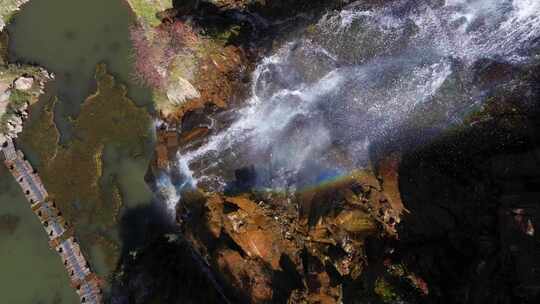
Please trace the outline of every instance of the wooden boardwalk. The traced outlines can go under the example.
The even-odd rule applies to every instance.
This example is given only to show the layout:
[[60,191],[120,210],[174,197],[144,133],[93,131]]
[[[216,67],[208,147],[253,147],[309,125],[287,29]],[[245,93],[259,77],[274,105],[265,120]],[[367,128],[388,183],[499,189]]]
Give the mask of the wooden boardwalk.
[[102,304],[103,300],[102,293],[97,276],[93,273],[74,236],[73,229],[67,223],[53,201],[48,199],[48,194],[39,176],[28,161],[26,161],[23,153],[15,148],[14,143],[9,140],[0,148],[5,159],[4,163],[8,168],[10,172],[24,192],[26,198],[30,204],[32,211],[36,214],[48,236],[50,247],[59,254],[68,273],[73,287],[79,296],[81,303],[98,304]]

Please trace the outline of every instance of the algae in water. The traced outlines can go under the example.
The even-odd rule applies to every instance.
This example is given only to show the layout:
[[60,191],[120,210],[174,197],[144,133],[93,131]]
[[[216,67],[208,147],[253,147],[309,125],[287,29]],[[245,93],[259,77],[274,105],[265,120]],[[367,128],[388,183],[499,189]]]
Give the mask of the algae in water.
[[145,156],[151,143],[151,119],[146,109],[138,107],[126,96],[126,89],[123,85],[116,83],[113,77],[107,73],[105,65],[99,64],[96,70],[97,91],[83,103],[79,117],[74,120],[74,137],[63,146],[59,145],[59,133],[54,122],[54,108],[57,101],[55,97],[47,102],[37,119],[31,120],[25,127],[19,141],[24,150],[32,152],[37,158],[37,168],[51,197],[63,212],[66,219],[73,224],[83,249],[101,247],[109,273],[117,264],[119,253],[119,242],[116,234],[119,211],[123,203],[116,179],[103,176],[103,162],[102,155],[105,147],[111,145],[128,152],[131,157],[135,158]]

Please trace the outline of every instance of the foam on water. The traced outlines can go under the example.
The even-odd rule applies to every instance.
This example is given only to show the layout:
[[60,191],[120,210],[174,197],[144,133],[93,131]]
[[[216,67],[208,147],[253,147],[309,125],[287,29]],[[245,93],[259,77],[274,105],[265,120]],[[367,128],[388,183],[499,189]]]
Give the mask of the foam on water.
[[[237,118],[229,127],[214,134],[201,146],[178,154],[178,167],[185,179],[183,185],[211,184],[214,190],[223,190],[230,181],[231,172],[244,166],[257,165],[259,187],[292,189],[319,182],[321,177],[345,174],[368,163],[371,144],[376,141],[392,140],[390,134],[417,114],[420,108],[437,110],[440,99],[452,100],[452,94],[469,96],[466,101],[476,98],[460,88],[452,87],[450,79],[460,69],[465,69],[481,58],[493,58],[518,64],[529,60],[540,33],[540,0],[448,0],[437,5],[424,1],[395,1],[385,6],[361,10],[362,5],[324,16],[316,25],[317,35],[299,38],[286,44],[270,56],[261,60],[252,77],[251,96],[244,107],[236,111]],[[455,104],[444,109],[446,119],[438,122],[448,125],[460,118],[451,116],[472,105]],[[178,200],[178,191],[172,197],[171,204]]]
[[166,207],[172,215],[176,213],[175,209],[177,203],[180,199],[180,191],[185,185],[175,186],[171,180],[170,176],[165,174],[161,174],[156,180],[156,186],[158,190],[158,194],[161,198],[161,201],[165,203]]

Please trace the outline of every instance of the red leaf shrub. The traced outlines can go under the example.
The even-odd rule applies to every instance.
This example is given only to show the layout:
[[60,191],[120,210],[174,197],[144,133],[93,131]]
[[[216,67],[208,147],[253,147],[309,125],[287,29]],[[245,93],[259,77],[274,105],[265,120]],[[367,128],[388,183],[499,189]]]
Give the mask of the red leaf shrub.
[[167,83],[167,71],[174,58],[178,55],[189,51],[197,43],[197,35],[190,26],[180,21],[176,21],[172,23],[163,24],[156,28],[153,28],[150,33],[144,30],[141,26],[137,25],[130,27],[130,34],[134,52],[134,66],[136,79],[144,84],[154,88],[164,88]]

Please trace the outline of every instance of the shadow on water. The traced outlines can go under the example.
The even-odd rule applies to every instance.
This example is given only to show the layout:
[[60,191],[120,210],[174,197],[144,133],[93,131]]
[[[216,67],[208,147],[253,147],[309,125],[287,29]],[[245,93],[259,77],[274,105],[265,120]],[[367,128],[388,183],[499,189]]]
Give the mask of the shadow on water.
[[122,241],[122,257],[125,258],[134,250],[140,249],[142,247],[148,242],[153,239],[168,233],[172,233],[176,231],[176,229],[170,215],[165,208],[156,202],[150,204],[133,207],[125,210],[120,221],[120,237]]
[[103,62],[107,64],[109,70],[119,82],[127,84],[129,97],[141,106],[145,106],[152,110],[151,91],[140,86],[134,81],[131,63],[132,53],[129,35],[129,26],[134,21],[127,4],[119,0],[56,0],[52,1],[32,1],[25,5],[7,28],[10,37],[9,50],[9,61],[41,65],[55,74],[56,79],[50,87],[58,97],[60,101],[56,110],[57,122],[63,136],[62,143],[70,137],[70,116],[76,116],[84,99],[95,91],[95,84],[93,80],[96,64]]
[[[131,63],[132,53],[128,29],[134,19],[125,1],[121,0],[36,0],[28,2],[8,26],[9,40],[9,62],[36,64],[55,74],[55,80],[47,83],[46,92],[32,110],[30,120],[38,119],[44,102],[56,96],[58,100],[55,109],[55,122],[60,132],[62,144],[68,142],[72,134],[71,122],[79,113],[82,102],[97,90],[94,75],[98,63],[104,62],[116,81],[127,86],[129,99],[153,112],[151,91],[138,85],[134,80]],[[145,143],[146,150],[132,152],[112,147],[106,147],[103,159],[103,180],[114,179],[125,202],[125,209],[122,215],[120,227],[108,228],[103,233],[115,241],[118,234],[123,242],[123,256],[128,255],[129,251],[141,245],[146,236],[161,235],[171,230],[158,222],[164,217],[157,206],[150,204],[152,194],[142,179],[152,152],[152,143]],[[12,249],[4,252],[3,235],[0,241],[0,253],[16,253],[21,251],[31,255],[18,254],[17,262],[6,258],[13,266],[1,267],[0,281],[10,281],[13,275],[26,276],[27,265],[32,265],[39,273],[32,275],[39,281],[28,280],[26,285],[17,280],[16,285],[29,290],[40,290],[45,288],[60,295],[51,300],[55,303],[76,303],[72,298],[76,295],[70,286],[60,260],[53,252],[47,257],[34,247],[40,245],[48,251],[46,237],[27,204],[16,204],[21,206],[21,213],[13,211],[13,215],[21,217],[19,228],[24,224],[24,229],[16,228],[14,234],[18,238]],[[105,277],[109,275],[108,253],[99,246],[94,246],[85,252],[98,274]],[[12,298],[3,296],[7,303],[49,303],[49,293],[43,292],[42,298],[27,298],[22,290],[16,290]],[[33,164],[39,165],[38,152],[23,148]],[[19,231],[27,231],[26,218],[30,221],[36,221],[33,230],[22,235]],[[0,191],[0,202],[5,203],[4,196],[4,191]],[[29,249],[25,240],[31,240],[32,244]],[[0,176],[0,182],[11,177]],[[44,280],[51,284],[42,284]]]
[[205,271],[200,258],[196,257],[192,248],[182,237],[169,212],[161,204],[154,202],[153,204],[137,206],[126,210],[121,218],[120,229],[120,235],[122,242],[122,254],[119,266],[121,273],[114,282],[109,303],[117,304],[148,303],[222,303],[221,296],[212,286],[212,282]]

